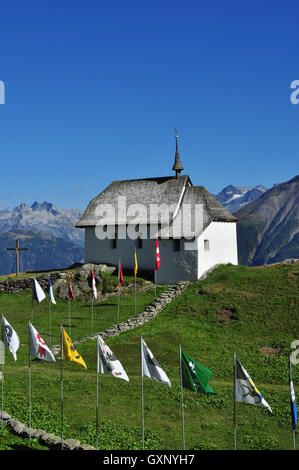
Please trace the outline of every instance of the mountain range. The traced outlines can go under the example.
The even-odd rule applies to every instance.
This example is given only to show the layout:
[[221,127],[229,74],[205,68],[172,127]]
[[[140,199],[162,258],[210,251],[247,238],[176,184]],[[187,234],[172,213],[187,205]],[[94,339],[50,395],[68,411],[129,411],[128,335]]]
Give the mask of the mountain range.
[[63,239],[79,246],[84,247],[84,231],[75,227],[76,223],[84,212],[77,209],[60,209],[46,201],[42,203],[35,202],[30,206],[22,203],[11,211],[7,210],[0,210],[0,232],[7,232],[13,230],[19,230],[28,231],[36,233],[44,233],[52,237]]
[[299,174],[289,181],[275,185],[255,200],[233,214],[238,218],[237,228],[238,242],[239,264],[242,264],[255,266],[274,263],[289,258],[299,258]]

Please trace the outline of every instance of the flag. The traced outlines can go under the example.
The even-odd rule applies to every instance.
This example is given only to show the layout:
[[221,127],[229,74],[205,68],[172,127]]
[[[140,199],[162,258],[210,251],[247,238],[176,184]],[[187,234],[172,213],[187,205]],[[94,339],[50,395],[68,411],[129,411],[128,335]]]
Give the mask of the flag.
[[209,381],[212,374],[212,371],[202,365],[193,359],[187,354],[183,351],[181,351],[181,359],[182,381],[182,386],[196,392],[213,395],[217,395],[216,394],[209,385]]
[[161,261],[159,249],[158,240],[156,237],[156,253],[155,270],[157,271],[159,269]]
[[97,371],[98,373],[107,374],[111,375],[117,378],[121,378],[129,382],[129,379],[119,360],[111,350],[108,345],[104,342],[102,338],[98,334],[98,342],[97,346],[98,352],[98,364]]
[[289,373],[290,393],[290,401],[291,409],[292,425],[292,429],[294,432],[297,426],[297,410],[295,400],[295,393],[292,379],[291,368],[291,359],[289,362]]
[[141,339],[141,352],[142,362],[143,376],[154,379],[159,382],[166,384],[171,388],[171,384],[166,374],[161,367],[151,352],[142,338]]
[[30,355],[39,358],[37,359],[42,359],[48,361],[56,362],[55,358],[51,351],[37,331],[29,321],[29,325],[30,347]]
[[134,276],[136,277],[138,269],[137,258],[136,252],[135,250],[134,256],[135,260],[134,269]]
[[54,299],[53,289],[50,276],[48,276],[49,286],[49,297],[50,299],[53,304],[56,304],[55,297]]
[[123,277],[121,264],[119,261],[119,288],[121,288],[123,280]]
[[72,288],[70,279],[70,275],[68,272],[68,297],[74,299],[72,300],[76,301]]
[[38,304],[39,303],[46,298],[46,296],[41,287],[37,281],[35,277],[33,279],[34,283],[33,284],[33,299],[37,300]]
[[97,298],[97,294],[96,283],[95,278],[94,271],[92,268],[92,285],[94,297]]
[[9,351],[13,354],[15,361],[17,360],[16,352],[19,348],[20,342],[19,338],[16,332],[2,314],[2,338],[4,345],[4,346],[8,347]]
[[72,361],[84,366],[86,370],[88,368],[87,367],[83,359],[74,346],[74,345],[69,337],[66,332],[64,328],[62,328],[62,338],[63,348],[62,359]]
[[272,411],[269,405],[258,390],[247,372],[237,358],[235,358],[235,401],[239,401],[245,403],[259,405],[265,407],[272,413]]

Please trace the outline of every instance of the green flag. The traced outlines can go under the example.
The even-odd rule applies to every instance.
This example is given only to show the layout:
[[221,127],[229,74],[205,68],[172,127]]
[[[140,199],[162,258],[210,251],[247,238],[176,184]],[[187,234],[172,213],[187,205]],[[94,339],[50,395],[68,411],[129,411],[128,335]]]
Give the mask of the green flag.
[[216,394],[211,388],[208,383],[213,372],[203,366],[193,359],[187,354],[185,352],[181,351],[182,382],[182,386],[196,392],[207,394],[216,395]]

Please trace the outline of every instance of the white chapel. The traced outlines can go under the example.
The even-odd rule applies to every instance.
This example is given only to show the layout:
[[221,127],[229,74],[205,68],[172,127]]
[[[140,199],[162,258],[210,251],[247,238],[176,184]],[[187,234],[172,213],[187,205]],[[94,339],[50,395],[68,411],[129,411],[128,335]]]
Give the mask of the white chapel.
[[218,264],[238,264],[236,223],[237,219],[227,211],[205,187],[193,185],[188,175],[180,175],[183,169],[178,148],[178,141],[176,135],[176,148],[173,169],[176,175],[139,179],[114,181],[96,197],[90,201],[82,217],[75,226],[85,230],[85,249],[84,262],[117,266],[120,260],[123,270],[133,270],[135,260],[134,256],[135,252],[138,260],[138,272],[154,272],[155,266],[156,237],[158,240],[161,262],[156,274],[156,283],[167,284],[188,280],[197,280],[208,270]]

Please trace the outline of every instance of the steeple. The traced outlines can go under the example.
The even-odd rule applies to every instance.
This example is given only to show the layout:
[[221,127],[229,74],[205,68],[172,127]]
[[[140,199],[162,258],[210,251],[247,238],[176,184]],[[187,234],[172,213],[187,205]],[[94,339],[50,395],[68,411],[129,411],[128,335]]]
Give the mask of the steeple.
[[173,166],[172,170],[176,172],[176,177],[177,179],[181,172],[184,168],[181,162],[179,153],[178,148],[178,140],[177,129],[175,129],[176,148],[174,165]]

